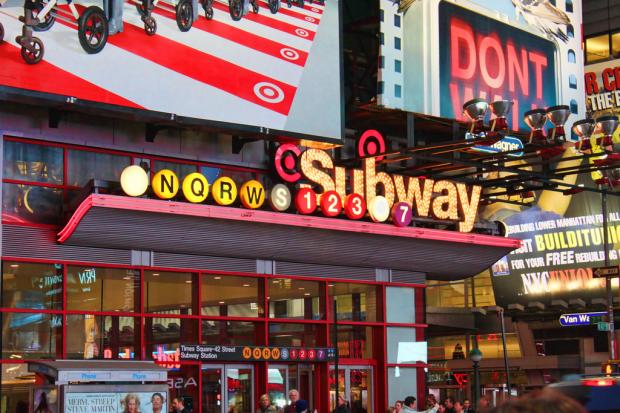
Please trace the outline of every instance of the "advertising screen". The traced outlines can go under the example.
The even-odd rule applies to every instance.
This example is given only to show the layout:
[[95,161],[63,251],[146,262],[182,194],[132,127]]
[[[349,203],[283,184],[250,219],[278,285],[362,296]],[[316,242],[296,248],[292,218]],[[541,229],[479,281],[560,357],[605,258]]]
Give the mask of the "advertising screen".
[[[590,306],[593,299],[606,297],[605,278],[596,278],[593,273],[594,269],[605,266],[602,203],[601,194],[586,192],[566,196],[562,192],[542,191],[537,193],[531,207],[523,208],[513,204],[499,203],[488,206],[482,212],[482,216],[488,219],[501,221],[505,225],[508,237],[522,239],[523,246],[496,263],[490,271],[497,305],[504,307],[514,303],[526,306],[532,302],[540,302],[548,306],[552,305],[553,300],[563,300],[569,303],[571,299],[580,299]],[[617,266],[620,262],[620,197],[610,193],[607,198],[609,249],[610,264]],[[574,183],[594,186],[592,181],[599,176],[582,176]],[[618,287],[618,278],[611,282],[615,291]],[[559,167],[566,166],[566,162]]]
[[485,0],[458,1],[446,0],[402,1],[380,0],[381,16],[381,63],[379,73],[378,104],[391,108],[462,120],[462,103],[474,98],[482,98],[490,102],[504,99],[514,101],[513,111],[508,116],[509,127],[514,130],[527,128],[521,120],[523,113],[531,109],[563,104],[570,106],[572,114],[567,124],[585,116],[585,106],[583,100],[583,54],[581,48],[581,2],[568,0],[549,1]]
[[167,389],[167,385],[125,385],[121,386],[64,386],[63,412],[70,413],[102,412],[111,413],[165,413],[169,411],[169,403]]
[[60,96],[63,102],[95,103],[156,112],[171,120],[179,118],[247,126],[263,133],[288,133],[294,136],[340,139],[342,131],[341,104],[340,33],[340,0],[317,1],[297,0],[288,8],[286,0],[221,0],[103,0],[56,1],[36,0],[32,10],[24,10],[24,0],[1,0],[0,5],[0,23],[4,30],[4,41],[0,41],[0,90],[45,97]]

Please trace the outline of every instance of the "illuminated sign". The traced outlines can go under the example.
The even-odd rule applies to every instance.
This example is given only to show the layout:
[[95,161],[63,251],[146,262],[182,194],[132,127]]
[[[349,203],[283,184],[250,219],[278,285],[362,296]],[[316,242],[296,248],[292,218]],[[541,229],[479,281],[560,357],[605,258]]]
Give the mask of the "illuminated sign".
[[441,2],[439,6],[439,24],[443,29],[439,33],[441,115],[451,118],[461,118],[463,103],[473,98],[485,96],[491,101],[506,99],[514,101],[512,114],[509,118],[511,129],[518,130],[521,113],[534,107],[546,107],[556,104],[555,54],[556,48],[552,42],[525,31],[448,2]]
[[592,112],[607,111],[620,111],[620,61],[616,60],[615,62],[609,62],[593,65],[586,68],[589,71],[585,73],[585,87],[587,98],[587,105]]
[[[414,216],[453,221],[458,224],[458,231],[467,232],[473,230],[482,188],[444,180],[422,179],[377,171],[375,156],[361,160],[362,168],[348,170],[343,167],[334,165],[334,161],[327,152],[317,149],[308,149],[302,152],[296,145],[282,144],[275,154],[275,169],[282,180],[287,184],[277,184],[268,192],[260,181],[254,180],[247,181],[240,186],[230,177],[220,177],[211,185],[203,175],[197,172],[189,175],[181,182],[173,171],[165,169],[157,172],[150,183],[156,196],[166,200],[175,198],[180,191],[187,200],[194,203],[204,202],[210,194],[217,205],[232,206],[239,199],[243,207],[250,209],[262,208],[268,196],[271,208],[278,212],[286,212],[292,203],[299,214],[312,214],[318,211],[324,216],[332,218],[344,215],[351,220],[361,219],[367,215],[375,222],[385,222],[391,217],[394,224],[400,227],[411,225]],[[136,190],[130,180],[120,182],[126,194],[143,193],[142,186]],[[290,186],[294,184],[299,188],[293,196]],[[382,138],[376,131],[375,139]],[[369,144],[362,139],[361,145]]]
[[215,345],[181,345],[180,350],[180,360],[185,361],[292,361],[315,362],[333,361],[335,358],[335,348],[280,347],[256,346],[237,346]]
[[593,312],[589,313],[562,314],[559,319],[560,324],[565,327],[570,326],[578,326],[589,325],[599,321],[603,317],[608,314],[605,312]]

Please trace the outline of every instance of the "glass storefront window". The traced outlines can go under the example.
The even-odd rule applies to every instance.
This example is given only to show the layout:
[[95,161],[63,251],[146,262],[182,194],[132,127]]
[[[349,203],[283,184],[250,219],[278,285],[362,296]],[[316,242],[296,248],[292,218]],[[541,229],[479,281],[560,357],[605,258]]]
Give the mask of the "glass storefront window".
[[[152,172],[156,173],[162,170],[166,169],[170,170],[174,172],[178,178],[180,183],[182,183],[185,177],[190,174],[198,171],[197,165],[171,162],[168,162],[156,160],[153,163],[153,168]],[[209,180],[210,185],[213,182]]]
[[465,285],[463,281],[449,282],[436,281],[434,282],[429,282],[426,290],[427,306],[430,307],[443,307],[464,308],[466,303],[465,290]]
[[[475,307],[495,306],[496,305],[492,283],[492,281],[489,270],[484,272],[472,278],[474,283],[475,299]],[[470,304],[474,307],[473,303],[473,299]]]
[[288,401],[288,397],[286,385],[287,385],[287,379],[288,369],[284,367],[282,368],[270,367],[268,370],[268,391],[271,402],[279,409],[283,409],[286,405]]
[[373,329],[372,327],[345,325],[338,325],[338,352],[339,356],[344,358],[367,359],[373,359]]
[[388,402],[389,406],[394,406],[394,403],[398,400],[403,400],[408,396],[418,397],[417,392],[417,369],[415,368],[390,367],[388,370]]
[[[184,405],[187,411],[197,413],[199,412],[199,382],[200,378],[199,367],[195,365],[182,364],[178,366],[167,365],[168,371],[169,399],[168,406],[171,406],[172,399],[176,397],[184,399]],[[147,409],[143,409],[141,413],[146,413],[146,411],[151,411],[147,405]],[[202,413],[207,413],[204,409]]]
[[120,176],[124,168],[131,165],[131,158],[127,156],[116,155],[104,153],[99,153],[91,151],[76,150],[70,149],[68,152],[68,175],[67,184],[71,186],[76,186],[83,187],[92,179],[98,179],[116,182],[120,182]]
[[61,356],[62,316],[55,314],[29,313],[2,313],[1,317],[2,323],[2,359],[53,359]]
[[134,312],[139,302],[139,285],[140,279],[138,270],[95,267],[67,266],[67,309],[82,311],[101,311]]
[[256,345],[257,325],[251,322],[231,321],[220,321],[202,320],[202,344],[210,344],[235,345]]
[[423,363],[427,363],[427,346],[426,342],[416,342],[416,332],[415,328],[387,327],[387,334],[388,363],[408,364]]
[[333,299],[337,301],[338,320],[349,321],[364,321],[373,322],[377,321],[377,287],[373,285],[361,284],[339,283],[328,284],[328,290],[330,298],[330,308],[333,308]]
[[586,51],[586,63],[592,63],[597,61],[606,60],[610,56],[609,43],[609,34],[605,34],[585,39]]
[[269,323],[269,336],[268,338],[270,346],[295,347],[319,347],[317,337],[320,337],[319,332],[319,326],[315,324],[301,324],[279,323]]
[[63,267],[59,264],[40,264],[20,262],[2,261],[2,301],[1,306],[5,308],[22,308],[35,309],[58,310],[62,310]]
[[259,295],[258,280],[254,278],[232,276],[210,275],[206,275],[202,278],[201,295],[201,314],[208,316],[256,317],[263,314],[263,306],[259,301]]
[[324,312],[321,305],[323,300],[320,299],[320,282],[299,280],[287,278],[269,280],[268,285],[269,317],[274,318],[312,319],[316,320],[324,318]]
[[2,188],[2,218],[4,223],[29,223],[50,224],[55,225],[62,223],[63,213],[63,191],[59,189],[46,187],[27,185],[3,183]]
[[620,58],[620,32],[616,33],[613,33],[611,36],[613,57],[618,58]]
[[194,275],[191,273],[183,273],[156,271],[144,271],[145,304],[145,311],[152,313],[180,314],[189,315],[193,314],[193,293],[192,288]]
[[229,367],[226,370],[227,396],[227,413],[250,413],[254,411],[253,406],[253,371],[252,367],[241,367],[237,368]]
[[32,182],[42,182],[61,185],[63,184],[63,149],[59,147],[48,146],[18,142],[10,141],[4,141],[4,154],[3,179],[13,179]]
[[225,176],[229,177],[234,180],[236,184],[240,186],[243,183],[250,180],[255,179],[255,174],[251,172],[240,171],[210,166],[201,166],[199,169],[200,173],[204,175],[207,179],[209,183],[212,183],[218,178]]
[[[490,359],[503,357],[503,345],[501,333],[497,333],[493,334],[478,335],[478,347],[482,353],[484,358]],[[522,356],[518,337],[516,333],[506,333],[506,346],[508,357],[513,358],[518,358]],[[473,349],[474,343],[474,338],[472,335],[471,340],[471,346]]]
[[[0,365],[1,371],[1,390],[0,399],[1,413],[27,413],[29,406],[29,387],[35,384],[34,378],[34,374],[28,371],[28,365],[25,363],[16,364],[8,363]],[[51,404],[56,401],[56,395],[54,391],[53,398],[48,396],[48,402]]]
[[390,287],[386,287],[386,321],[392,323],[415,323],[415,288]]
[[[197,326],[198,328],[197,320],[181,318],[146,317],[145,320],[145,332],[147,344],[147,358],[153,358],[159,362],[171,366],[175,366],[179,365],[180,352],[180,344],[193,344],[198,342]],[[149,355],[149,348],[151,351]]]
[[72,315],[67,315],[67,342],[66,346],[67,358],[72,359],[133,359],[139,356],[138,344],[140,325],[138,318],[88,315]]

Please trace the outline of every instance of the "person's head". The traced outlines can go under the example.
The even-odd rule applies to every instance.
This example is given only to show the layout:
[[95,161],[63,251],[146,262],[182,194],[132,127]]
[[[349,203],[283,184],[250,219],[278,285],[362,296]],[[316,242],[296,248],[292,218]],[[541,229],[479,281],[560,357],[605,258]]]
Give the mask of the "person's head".
[[478,408],[486,408],[490,407],[490,401],[487,396],[482,396],[478,402]]
[[457,412],[462,412],[463,410],[463,404],[459,401],[455,401],[454,404],[454,410]]
[[139,412],[140,405],[140,401],[137,395],[132,393],[129,393],[125,396],[124,401],[124,406],[125,412],[130,413],[135,413]]
[[164,398],[162,394],[160,393],[154,393],[151,398],[151,402],[153,411],[161,411],[163,407],[164,402]]
[[269,396],[268,394],[264,394],[260,396],[259,403],[261,407],[265,407],[265,408],[271,405],[271,401]]
[[296,403],[299,399],[299,392],[295,389],[291,389],[289,392],[289,399],[291,402],[292,403]]
[[439,404],[439,407],[437,411],[439,413],[445,413],[446,409],[445,405],[443,404]]
[[469,409],[471,407],[471,403],[469,399],[464,399],[463,403],[463,407],[466,409]]
[[548,389],[529,393],[517,399],[510,399],[489,411],[492,413],[586,413],[586,410],[576,401],[556,391]]
[[346,400],[344,396],[339,394],[337,402],[338,407],[346,404]]
[[451,397],[447,397],[444,402],[446,408],[453,408],[454,406],[454,399]]
[[307,401],[303,400],[297,400],[296,405],[296,412],[298,413],[302,413],[308,410],[308,405]]
[[396,400],[394,407],[396,411],[400,411],[401,410],[403,406],[403,402],[399,400],[397,402]]
[[415,406],[416,398],[412,396],[407,396],[404,401],[404,405],[412,409],[416,407]]
[[174,410],[183,410],[184,408],[184,403],[182,398],[176,397],[175,397],[172,402],[172,406]]
[[436,398],[434,394],[429,394],[427,397],[427,405],[431,407],[435,406],[437,403],[437,402]]

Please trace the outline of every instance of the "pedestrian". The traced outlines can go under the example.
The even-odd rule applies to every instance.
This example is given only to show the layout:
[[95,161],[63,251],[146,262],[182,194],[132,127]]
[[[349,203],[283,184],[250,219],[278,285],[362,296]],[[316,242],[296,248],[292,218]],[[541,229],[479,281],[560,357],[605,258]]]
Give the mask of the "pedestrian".
[[445,413],[455,413],[454,404],[454,399],[451,397],[447,397],[444,401],[445,409]]
[[185,407],[184,403],[183,398],[179,397],[175,397],[172,401],[172,408],[173,413],[190,413],[190,411]]
[[270,398],[268,394],[264,394],[260,396],[259,400],[258,413],[277,413],[277,409],[271,402]]
[[296,409],[296,413],[307,413],[309,412],[308,403],[306,400],[297,400],[296,404],[295,402]]
[[337,404],[336,408],[331,412],[333,413],[351,413],[351,410],[348,403],[343,395],[338,395]]
[[491,405],[489,398],[486,396],[482,396],[479,401],[478,404],[478,412],[481,413],[485,413],[490,409]]
[[548,389],[529,393],[522,397],[508,400],[500,405],[490,410],[489,413],[587,413],[585,409],[576,401],[556,391]]
[[403,408],[403,401],[399,400],[398,399],[395,403],[393,410],[393,413],[401,413],[401,412]]
[[404,400],[404,405],[402,411],[404,413],[414,413],[416,412],[415,408],[416,404],[416,398],[412,396],[407,396]]
[[464,409],[463,405],[461,401],[455,401],[454,404],[454,412],[457,413],[464,413]]
[[291,389],[289,392],[289,403],[284,409],[284,413],[297,413],[297,410],[296,405],[299,400],[299,392],[295,389]]
[[468,399],[464,399],[463,403],[463,407],[464,413],[475,413],[475,412],[472,405],[470,400]]

